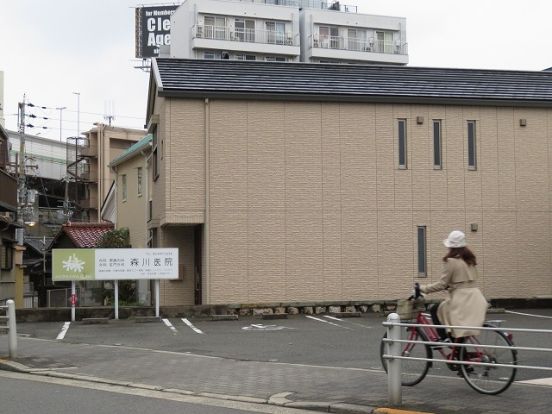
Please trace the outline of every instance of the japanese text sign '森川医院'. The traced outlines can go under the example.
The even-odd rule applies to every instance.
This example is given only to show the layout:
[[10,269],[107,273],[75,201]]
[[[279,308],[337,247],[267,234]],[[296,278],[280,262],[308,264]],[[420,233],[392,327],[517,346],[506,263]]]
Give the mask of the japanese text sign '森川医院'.
[[114,248],[112,249],[53,249],[52,274],[52,281],[104,280],[128,280],[151,279],[178,279],[178,248],[148,248],[142,249],[136,248],[132,249]]

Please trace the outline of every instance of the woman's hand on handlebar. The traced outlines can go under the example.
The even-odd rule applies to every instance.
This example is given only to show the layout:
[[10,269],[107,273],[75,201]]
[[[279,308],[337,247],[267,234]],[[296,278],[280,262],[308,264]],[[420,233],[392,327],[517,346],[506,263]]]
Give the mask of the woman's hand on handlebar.
[[414,285],[414,295],[413,293],[414,299],[416,299],[422,296],[419,283],[416,282]]

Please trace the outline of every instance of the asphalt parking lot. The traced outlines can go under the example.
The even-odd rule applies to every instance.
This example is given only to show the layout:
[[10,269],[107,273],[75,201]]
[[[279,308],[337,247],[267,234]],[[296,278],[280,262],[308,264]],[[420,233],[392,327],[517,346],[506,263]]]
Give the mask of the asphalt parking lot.
[[[70,343],[122,346],[220,357],[238,360],[275,362],[333,367],[381,370],[379,355],[380,340],[385,330],[381,323],[386,319],[379,314],[364,314],[358,318],[338,318],[328,315],[297,315],[281,320],[263,320],[259,318],[249,317],[231,321],[214,321],[203,319],[172,318],[148,323],[137,323],[132,320],[112,320],[107,324],[88,325],[81,322],[65,323],[18,323],[18,335]],[[501,320],[504,328],[552,329],[552,309],[522,309],[510,311],[515,313],[490,314],[488,319]],[[514,342],[519,346],[550,347],[552,334],[514,333]],[[518,358],[520,364],[527,365],[552,366],[551,354],[520,351]],[[532,379],[552,377],[550,371],[519,370],[516,380],[521,381]],[[435,364],[429,375],[455,375],[440,364]]]

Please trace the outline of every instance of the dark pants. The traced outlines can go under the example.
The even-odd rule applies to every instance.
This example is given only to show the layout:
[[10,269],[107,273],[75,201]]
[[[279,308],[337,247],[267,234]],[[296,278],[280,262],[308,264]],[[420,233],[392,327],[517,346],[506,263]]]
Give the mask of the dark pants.
[[[429,310],[432,318],[433,324],[437,325],[441,325],[441,321],[439,319],[437,314],[438,306],[437,304],[434,304],[430,306]],[[444,339],[448,337],[448,335],[445,328],[436,328],[436,330],[441,339]]]

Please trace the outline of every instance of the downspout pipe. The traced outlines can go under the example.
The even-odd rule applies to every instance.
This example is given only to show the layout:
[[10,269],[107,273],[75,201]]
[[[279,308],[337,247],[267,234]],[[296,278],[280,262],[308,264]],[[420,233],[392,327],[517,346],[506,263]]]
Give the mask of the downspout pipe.
[[205,259],[202,274],[204,285],[202,282],[202,288],[203,304],[210,304],[210,252],[209,248],[210,244],[210,233],[209,229],[210,217],[210,168],[210,103],[209,98],[205,98],[204,124],[205,138],[205,204],[204,227],[203,255]]

